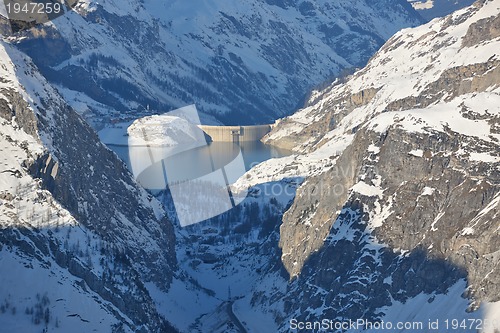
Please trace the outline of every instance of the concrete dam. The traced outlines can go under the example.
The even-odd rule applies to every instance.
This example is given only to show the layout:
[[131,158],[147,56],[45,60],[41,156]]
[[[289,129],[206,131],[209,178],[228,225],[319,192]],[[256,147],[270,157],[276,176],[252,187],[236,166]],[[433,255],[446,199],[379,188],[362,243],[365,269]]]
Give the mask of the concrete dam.
[[258,141],[268,133],[272,130],[272,125],[268,124],[266,125],[240,126],[218,126],[200,125],[198,126],[204,133],[210,137],[213,142],[231,142],[236,143],[250,141]]

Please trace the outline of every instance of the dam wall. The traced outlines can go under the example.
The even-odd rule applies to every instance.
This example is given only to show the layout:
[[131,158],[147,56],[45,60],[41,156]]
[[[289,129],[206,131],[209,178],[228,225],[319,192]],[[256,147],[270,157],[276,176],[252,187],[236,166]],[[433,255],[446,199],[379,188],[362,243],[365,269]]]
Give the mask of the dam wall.
[[271,131],[272,125],[264,125],[242,126],[217,126],[199,125],[198,127],[207,135],[210,137],[213,142],[232,142],[236,143],[246,141],[258,141],[268,133]]

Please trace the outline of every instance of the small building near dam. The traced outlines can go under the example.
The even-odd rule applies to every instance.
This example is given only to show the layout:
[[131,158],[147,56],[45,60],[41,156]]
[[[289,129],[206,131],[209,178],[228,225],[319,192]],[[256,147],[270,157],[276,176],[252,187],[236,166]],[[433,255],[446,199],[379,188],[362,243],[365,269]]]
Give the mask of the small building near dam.
[[214,142],[230,142],[237,143],[247,141],[258,141],[268,133],[272,130],[272,125],[268,124],[266,125],[236,126],[219,126],[199,125],[198,127]]

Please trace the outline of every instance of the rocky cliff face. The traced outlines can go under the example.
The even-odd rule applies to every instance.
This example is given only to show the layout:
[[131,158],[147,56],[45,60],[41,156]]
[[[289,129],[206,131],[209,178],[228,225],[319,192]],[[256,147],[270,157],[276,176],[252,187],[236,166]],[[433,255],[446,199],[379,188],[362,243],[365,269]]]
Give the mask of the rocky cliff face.
[[[2,292],[0,296],[10,307],[19,309],[20,315],[2,312],[2,320],[8,329],[31,323],[51,330],[102,331],[144,332],[175,331],[165,319],[160,315],[146,287],[149,283],[164,291],[169,289],[176,263],[174,249],[175,239],[170,221],[164,218],[159,204],[142,189],[138,188],[124,165],[117,156],[102,145],[93,131],[63,100],[39,73],[33,63],[7,43],[0,43],[1,78],[0,87],[2,160],[1,221],[2,278]],[[78,299],[89,306],[83,307],[72,299]],[[24,276],[21,283],[15,276]]]
[[[312,174],[298,190],[294,203],[284,216],[280,232],[283,264],[293,278],[285,293],[275,293],[274,299],[282,297],[284,310],[277,318],[284,322],[291,318],[307,321],[330,319],[342,320],[364,318],[383,320],[398,318],[433,318],[451,316],[485,318],[491,306],[499,301],[499,186],[500,149],[498,136],[500,91],[498,49],[499,41],[495,28],[500,9],[497,1],[481,1],[466,9],[422,27],[402,31],[391,38],[363,69],[325,89],[314,93],[305,109],[279,122],[266,142],[294,148],[299,153],[293,162],[303,175]],[[461,305],[460,309],[438,309],[446,297]],[[394,318],[391,309],[398,305],[400,314]],[[311,173],[306,163],[318,163]],[[273,162],[273,174],[280,168]],[[255,302],[270,302],[265,297]],[[283,165],[284,174],[288,167]]]
[[181,1],[159,2],[130,0],[117,3],[106,1],[84,1],[77,4],[74,11],[55,20],[52,25],[48,25],[13,36],[20,48],[30,55],[48,79],[59,87],[62,94],[71,105],[97,127],[121,116],[135,118],[151,112],[161,112],[195,102],[200,110],[228,124],[265,123],[294,111],[311,87],[336,75],[344,68],[362,66],[389,37],[401,28],[418,25],[422,20],[405,0],[385,0],[376,4],[362,1],[283,1],[245,0],[228,6],[205,0],[194,5]]

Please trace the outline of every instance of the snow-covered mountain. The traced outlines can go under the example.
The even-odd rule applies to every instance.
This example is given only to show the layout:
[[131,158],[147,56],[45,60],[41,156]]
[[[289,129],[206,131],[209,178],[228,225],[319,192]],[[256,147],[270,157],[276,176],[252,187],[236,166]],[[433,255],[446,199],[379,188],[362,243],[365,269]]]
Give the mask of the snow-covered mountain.
[[312,87],[338,74],[345,68],[364,65],[373,54],[389,37],[402,28],[421,24],[421,18],[405,0],[385,0],[374,3],[367,1],[347,1],[247,0],[231,3],[209,0],[204,0],[193,3],[179,0],[165,2],[153,0],[89,1],[79,2],[73,11],[48,24],[14,36],[17,46],[31,56],[48,80],[57,85],[59,91],[76,111],[82,114],[96,127],[119,117],[137,118],[141,115],[162,112],[189,104],[195,103],[200,110],[217,118],[206,117],[205,122],[222,121],[227,124],[265,123],[288,114],[295,110]]
[[[430,320],[465,319],[475,322],[500,317],[499,229],[500,179],[500,107],[500,34],[497,28],[500,17],[500,1],[495,0],[478,2],[449,16],[414,29],[405,29],[391,38],[363,69],[323,90],[314,92],[304,109],[280,121],[266,140],[271,143],[296,150],[296,155],[262,163],[240,180],[240,186],[276,181],[283,177],[305,177],[293,204],[284,215],[280,231],[281,263],[292,278],[285,288],[273,274],[259,280],[250,296],[240,301],[264,318],[275,318],[281,332],[288,332],[292,320],[311,322],[326,319],[341,322],[363,318],[370,321],[426,323]],[[489,322],[481,331],[492,332],[499,328]],[[475,328],[468,326],[463,331],[476,332]],[[268,293],[269,286],[279,286]]]
[[[294,155],[265,162],[250,170],[233,188],[250,188],[248,198],[234,209],[212,220],[182,229],[175,224],[172,201],[167,193],[156,194],[163,205],[136,184],[122,162],[99,142],[96,134],[68,104],[95,122],[106,122],[139,105],[175,105],[188,95],[176,94],[150,77],[171,79],[175,70],[205,87],[207,82],[237,82],[238,72],[228,81],[220,80],[237,66],[220,67],[204,76],[195,63],[211,65],[230,59],[227,45],[218,58],[208,51],[203,63],[194,50],[211,50],[210,38],[246,51],[238,55],[249,65],[262,50],[247,40],[271,38],[269,25],[274,14],[298,38],[286,19],[294,18],[310,27],[322,17],[339,13],[346,22],[361,15],[365,30],[372,22],[363,13],[366,2],[343,3],[332,12],[311,8],[291,1],[260,1],[252,17],[249,3],[219,5],[205,0],[194,20],[166,22],[149,18],[161,10],[150,3],[81,2],[77,10],[36,31],[0,43],[0,320],[3,330],[27,332],[41,331],[184,332],[286,332],[325,319],[332,325],[363,319],[370,323],[411,324],[407,332],[434,330],[428,320],[444,331],[455,331],[453,318],[462,332],[475,332],[479,324],[485,333],[499,330],[500,302],[500,218],[500,146],[499,0],[479,1],[472,6],[418,28],[401,30],[389,40],[364,68],[312,93],[305,108],[278,122],[265,141],[295,151]],[[265,61],[254,68],[265,68],[259,89],[281,97],[283,79]],[[243,41],[247,25],[237,24],[253,17],[266,32]],[[305,55],[295,69],[298,80],[316,79],[301,66],[309,61]],[[203,28],[188,39],[171,39],[175,31]],[[217,22],[233,32],[204,35]],[[318,48],[313,51],[352,63],[330,49]],[[279,42],[312,46],[289,38],[284,27]],[[171,12],[180,17],[183,4],[172,2]],[[30,52],[39,68],[15,47]],[[229,105],[249,96],[240,95],[224,101]],[[366,326],[346,330],[352,332],[369,331]],[[175,50],[164,48],[179,43]],[[212,112],[204,100],[206,113]]]
[[95,133],[64,101],[54,88],[50,86],[30,60],[8,43],[0,41],[0,267],[0,313],[1,331],[8,332],[87,332],[91,331],[136,332],[176,332],[159,312],[147,288],[167,291],[170,287],[176,267],[174,248],[175,239],[170,222],[165,218],[160,204],[134,182],[130,173],[116,155],[103,146]]

